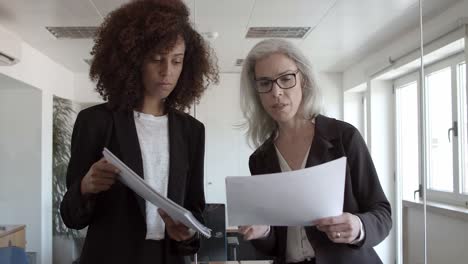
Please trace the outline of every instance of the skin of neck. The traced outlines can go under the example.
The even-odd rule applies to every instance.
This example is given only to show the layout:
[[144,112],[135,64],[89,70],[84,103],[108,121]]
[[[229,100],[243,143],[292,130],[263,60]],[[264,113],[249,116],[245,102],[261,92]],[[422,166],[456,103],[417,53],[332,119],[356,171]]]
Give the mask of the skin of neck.
[[313,130],[313,125],[311,121],[306,119],[301,115],[296,115],[296,117],[292,119],[285,122],[278,122],[278,126],[279,138],[282,138],[282,140],[290,141],[294,141],[294,139],[302,138],[306,135],[310,134]]
[[293,118],[284,122],[277,122],[278,128],[278,139],[282,138],[281,139],[287,142],[293,142],[298,139],[302,139],[309,136],[314,134],[314,126],[312,122],[304,117],[304,115],[300,109],[302,109],[302,105],[298,111]]
[[149,114],[156,116],[161,116],[165,114],[165,106],[164,101],[159,98],[154,98],[149,96],[145,96],[141,110],[142,113]]

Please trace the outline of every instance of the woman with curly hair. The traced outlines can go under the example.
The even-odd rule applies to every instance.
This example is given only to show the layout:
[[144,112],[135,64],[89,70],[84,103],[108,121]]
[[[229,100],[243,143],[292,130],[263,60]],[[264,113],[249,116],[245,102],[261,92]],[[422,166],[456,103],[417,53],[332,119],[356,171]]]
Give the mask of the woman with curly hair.
[[79,263],[184,263],[186,255],[194,254],[199,249],[199,235],[182,224],[175,222],[166,214],[144,200],[115,179],[118,170],[102,158],[102,149],[107,147],[157,191],[191,211],[201,222],[201,215],[205,204],[203,182],[204,152],[204,125],[183,111],[198,100],[209,84],[218,82],[217,68],[203,39],[190,25],[188,8],[181,2],[172,0],[140,0],[129,3],[110,13],[99,29],[92,52],[94,56],[90,72],[90,78],[96,82],[98,91],[106,103],[88,108],[79,113],[73,130],[70,161],[67,173],[67,191],[61,204],[61,214],[64,222],[69,228],[78,229],[89,227]]

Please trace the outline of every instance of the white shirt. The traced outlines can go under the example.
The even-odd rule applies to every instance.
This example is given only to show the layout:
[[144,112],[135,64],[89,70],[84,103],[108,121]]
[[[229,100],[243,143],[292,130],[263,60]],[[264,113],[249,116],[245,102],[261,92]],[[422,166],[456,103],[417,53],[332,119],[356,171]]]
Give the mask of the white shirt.
[[[169,146],[168,123],[168,119],[167,115],[161,116],[155,116],[134,111],[134,118],[141,151],[144,175],[144,180],[159,193],[167,198],[167,193],[169,174]],[[147,228],[146,239],[161,240],[165,238],[165,224],[157,211],[157,207],[146,201],[146,224]]]
[[[315,253],[307,237],[304,227],[300,226],[296,226],[292,227],[288,227],[287,233],[286,254],[286,263],[295,262],[300,262],[314,257]],[[286,161],[275,145],[275,149],[278,157],[280,167],[282,172],[291,171],[291,169]],[[305,168],[310,148],[307,151],[303,161],[300,168],[301,169]]]

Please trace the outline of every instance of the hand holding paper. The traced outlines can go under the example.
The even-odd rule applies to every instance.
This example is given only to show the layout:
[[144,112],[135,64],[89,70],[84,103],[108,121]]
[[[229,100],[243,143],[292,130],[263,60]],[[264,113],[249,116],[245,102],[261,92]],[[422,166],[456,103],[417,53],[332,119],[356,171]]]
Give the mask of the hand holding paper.
[[173,240],[178,241],[182,241],[187,240],[194,236],[195,232],[191,230],[183,224],[173,220],[170,216],[161,209],[159,207],[158,212],[159,214],[162,218],[165,224],[166,230],[168,234]]
[[313,222],[313,224],[317,226],[317,229],[327,234],[328,238],[332,241],[336,243],[351,243],[357,239],[361,231],[361,224],[359,218],[355,215],[348,213],[343,213],[342,215],[333,217],[329,217],[320,219]]

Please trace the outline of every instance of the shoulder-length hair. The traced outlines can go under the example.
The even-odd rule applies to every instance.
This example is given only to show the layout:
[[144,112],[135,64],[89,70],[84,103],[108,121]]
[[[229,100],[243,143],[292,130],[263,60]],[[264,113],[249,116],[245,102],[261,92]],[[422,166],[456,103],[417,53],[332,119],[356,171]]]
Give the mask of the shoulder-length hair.
[[255,65],[257,61],[270,55],[276,53],[284,54],[295,62],[302,76],[302,94],[303,92],[301,107],[298,112],[302,113],[305,119],[311,119],[321,112],[322,106],[321,95],[314,76],[311,64],[304,54],[295,46],[291,43],[282,39],[268,39],[260,42],[253,47],[245,59],[241,75],[240,101],[241,109],[246,120],[243,126],[247,128],[247,136],[249,144],[254,147],[258,147],[264,143],[277,129],[277,124],[264,109],[255,88]]
[[105,101],[106,99],[111,109],[130,110],[141,107],[144,97],[144,89],[142,79],[142,67],[146,57],[155,52],[163,52],[172,49],[179,37],[183,38],[186,47],[183,64],[183,68],[176,86],[169,96],[165,100],[165,105],[181,110],[188,108],[199,99],[208,86],[212,83],[218,83],[219,79],[218,70],[214,54],[200,34],[193,29],[189,21],[189,10],[181,0],[136,0],[122,6],[109,14],[105,19],[98,31],[92,51],[93,58],[90,71],[90,79],[97,82],[96,89]]

